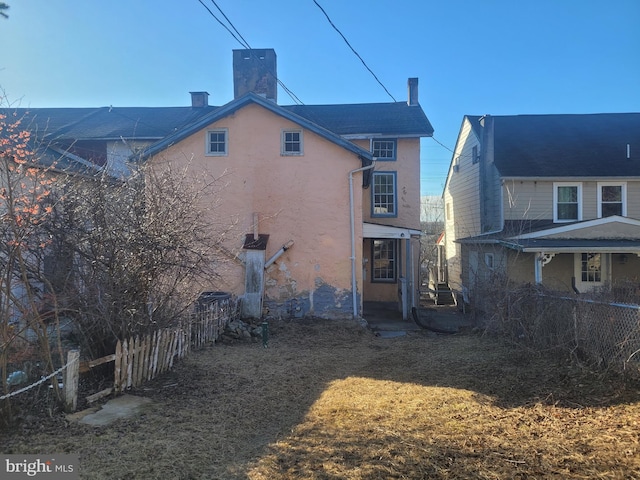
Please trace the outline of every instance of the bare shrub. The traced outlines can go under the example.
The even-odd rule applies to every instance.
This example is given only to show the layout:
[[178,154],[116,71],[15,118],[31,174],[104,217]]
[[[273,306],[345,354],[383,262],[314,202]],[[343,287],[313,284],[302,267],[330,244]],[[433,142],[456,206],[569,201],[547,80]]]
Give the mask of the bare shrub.
[[224,228],[217,229],[205,220],[203,197],[215,198],[216,180],[193,179],[184,172],[176,172],[167,164],[160,168],[144,165],[126,179],[115,179],[105,176],[71,184],[61,196],[54,220],[50,224],[51,237],[56,239],[56,258],[67,259],[62,278],[53,294],[64,304],[63,308],[76,324],[83,349],[95,357],[112,352],[117,339],[146,333],[152,328],[162,328],[178,320],[188,312],[199,292],[198,285],[206,279],[211,279],[219,271],[220,261],[216,254]]

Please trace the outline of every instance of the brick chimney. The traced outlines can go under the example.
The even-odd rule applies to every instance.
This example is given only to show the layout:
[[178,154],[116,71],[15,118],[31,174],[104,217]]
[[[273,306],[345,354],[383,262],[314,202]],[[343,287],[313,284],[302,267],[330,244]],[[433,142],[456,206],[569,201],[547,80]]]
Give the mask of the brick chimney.
[[418,78],[408,78],[408,100],[407,102],[409,106],[414,106],[419,105],[418,98]]
[[253,92],[277,103],[277,66],[275,49],[243,49],[241,50],[233,50],[233,68],[234,90],[234,98],[238,98],[249,92]]
[[191,96],[191,106],[195,108],[206,107],[208,106],[208,99],[209,93],[204,91],[199,92],[189,92]]

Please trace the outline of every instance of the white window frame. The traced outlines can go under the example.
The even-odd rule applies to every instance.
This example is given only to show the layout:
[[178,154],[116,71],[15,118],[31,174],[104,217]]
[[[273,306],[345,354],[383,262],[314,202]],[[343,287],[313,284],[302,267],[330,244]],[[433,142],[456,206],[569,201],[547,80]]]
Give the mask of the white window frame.
[[602,187],[607,186],[617,186],[621,187],[621,195],[622,211],[621,216],[626,217],[627,215],[627,182],[597,182],[597,214],[598,218],[602,218]]
[[[213,129],[207,130],[205,138],[205,150],[206,156],[228,156],[228,128],[219,128],[217,129]],[[210,150],[211,145],[210,136],[212,134],[219,134],[224,133],[224,152]]]
[[[304,154],[303,141],[303,130],[299,129],[283,129],[281,132],[281,156],[301,156]],[[287,151],[286,148],[287,141],[286,138],[287,134],[291,134],[295,133],[299,135],[299,142],[298,140],[299,147],[299,151]],[[295,144],[295,142],[288,142],[292,144]]]
[[[553,219],[554,223],[568,223],[582,220],[583,201],[582,200],[582,182],[553,182]],[[558,187],[577,187],[577,219],[558,219]]]
[[489,270],[493,271],[495,268],[495,257],[493,253],[485,253],[484,255],[485,265]]
[[[397,172],[391,171],[375,171],[373,174],[371,184],[371,217],[398,217],[398,205]],[[376,200],[376,195],[393,195],[393,212],[376,212],[377,205]],[[376,191],[376,178],[381,176],[391,176],[393,180],[392,184],[393,186],[393,192],[390,194],[386,192],[382,193]]]
[[[376,159],[376,161],[397,161],[397,139],[393,138],[372,138],[370,148],[373,155]],[[392,156],[380,156],[380,154],[376,155],[375,150],[376,150],[375,146],[376,142],[387,142],[393,144],[393,149]],[[389,151],[386,148],[385,151]]]

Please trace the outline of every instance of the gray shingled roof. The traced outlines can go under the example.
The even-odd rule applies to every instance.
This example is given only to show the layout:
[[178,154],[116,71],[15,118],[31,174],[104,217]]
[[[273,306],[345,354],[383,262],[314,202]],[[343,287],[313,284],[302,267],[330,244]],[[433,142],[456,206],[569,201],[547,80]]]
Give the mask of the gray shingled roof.
[[410,106],[405,102],[396,102],[394,103],[348,104],[336,105],[302,105],[284,106],[284,108],[329,130],[340,135],[373,134],[382,134],[390,136],[431,136],[434,130],[423,110],[418,106]]
[[[46,138],[52,140],[109,140],[122,138],[129,139],[161,139],[199,121],[203,117],[223,107],[208,106],[199,108],[187,107],[125,107],[16,109],[16,116],[24,119],[23,124],[40,138]],[[387,103],[331,105],[297,105],[280,107],[338,135],[367,134],[383,134],[391,136],[431,136],[434,130],[420,106],[408,106],[405,102]]]
[[[640,113],[619,113],[613,114],[522,115],[514,116],[493,116],[494,126],[494,160],[501,177],[640,177]],[[631,145],[631,158],[627,159],[627,144]]]

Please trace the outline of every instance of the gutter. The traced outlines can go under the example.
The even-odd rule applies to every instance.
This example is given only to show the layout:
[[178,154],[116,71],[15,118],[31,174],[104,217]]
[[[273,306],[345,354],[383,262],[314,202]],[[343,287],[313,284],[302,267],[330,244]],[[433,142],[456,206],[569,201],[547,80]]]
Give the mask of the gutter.
[[353,174],[373,169],[375,167],[376,159],[375,156],[371,164],[351,171],[349,173],[349,194],[350,216],[351,253],[351,268],[352,298],[353,318],[354,320],[358,318],[358,314],[357,293],[355,255],[356,248],[355,239],[355,218],[353,192]]

